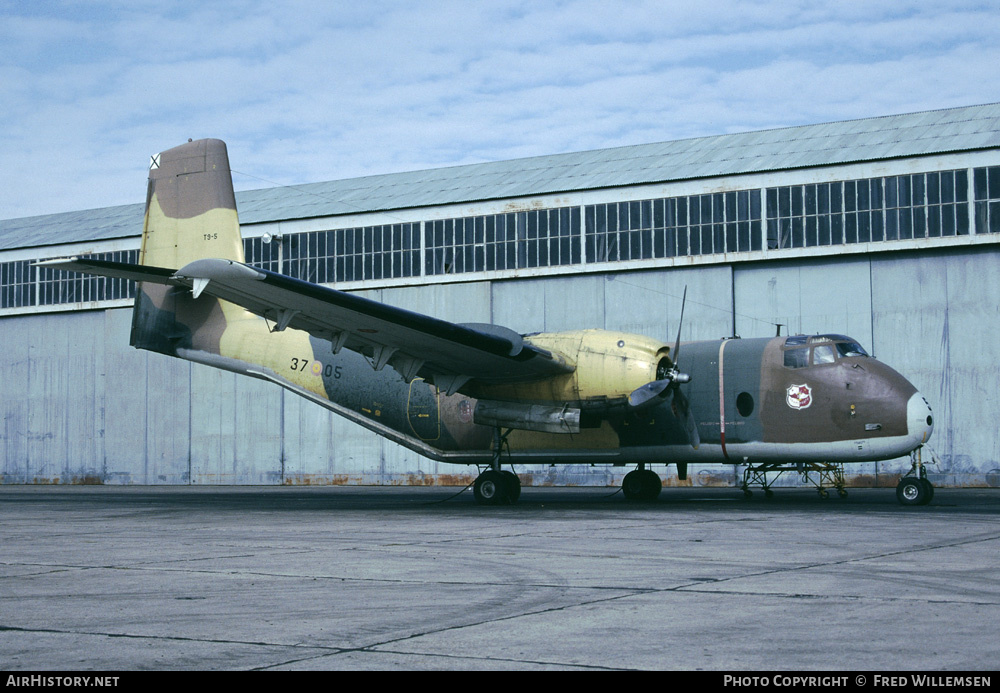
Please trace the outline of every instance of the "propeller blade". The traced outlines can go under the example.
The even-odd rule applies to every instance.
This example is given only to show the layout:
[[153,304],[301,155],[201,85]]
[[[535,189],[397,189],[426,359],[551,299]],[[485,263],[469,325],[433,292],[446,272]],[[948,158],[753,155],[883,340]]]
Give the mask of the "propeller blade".
[[697,425],[692,412],[689,401],[679,388],[675,388],[675,402],[679,405],[680,413],[684,415],[683,423],[688,437],[688,441],[691,446],[696,449],[700,446],[700,436],[698,432]]
[[681,336],[681,328],[682,330],[684,312],[686,301],[687,286],[685,286],[682,299],[682,304],[679,322],[677,335],[674,348],[670,355],[672,361],[675,369],[678,367],[679,347]]
[[628,397],[629,406],[634,409],[640,409],[667,397],[670,393],[671,379],[663,379],[650,382],[634,390]]
[[687,285],[685,287],[682,298],[682,303],[677,335],[674,348],[670,355],[673,365],[670,381],[670,389],[674,394],[674,401],[683,417],[683,422],[689,443],[696,449],[700,446],[700,436],[687,398],[679,388],[679,384],[690,382],[690,374],[680,373],[678,369],[679,351],[684,312],[686,304]]

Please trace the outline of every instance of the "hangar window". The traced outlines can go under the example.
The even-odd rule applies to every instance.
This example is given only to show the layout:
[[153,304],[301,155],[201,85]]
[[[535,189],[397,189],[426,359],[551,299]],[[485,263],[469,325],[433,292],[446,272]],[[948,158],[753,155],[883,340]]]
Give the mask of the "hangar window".
[[35,305],[35,282],[33,276],[32,267],[30,261],[16,261],[0,263],[0,308],[11,308]]
[[974,169],[974,201],[976,228],[977,233],[1000,233],[1000,166],[988,167]]
[[951,170],[907,175],[771,188],[766,189],[767,242],[769,249],[795,248],[875,242],[903,239],[966,235],[970,233],[968,206],[969,180],[967,170]]
[[315,283],[328,283],[414,276],[419,276],[419,223],[382,225],[293,234],[269,239],[255,238],[244,239],[245,260],[248,264]]
[[[32,294],[32,302],[36,305],[52,305],[70,303],[93,302],[135,298],[135,283],[129,280],[80,274],[43,267],[30,267],[33,273],[37,272],[37,289]],[[89,254],[85,256],[93,259],[132,263],[138,263],[138,250],[131,250]]]
[[759,190],[745,190],[729,192],[593,205],[585,206],[585,252],[587,262],[606,262],[751,251],[761,249],[761,211]]
[[426,222],[424,235],[425,257],[424,274],[429,275],[450,274],[567,265],[581,263],[579,230],[580,226],[580,212],[577,206],[438,220]]

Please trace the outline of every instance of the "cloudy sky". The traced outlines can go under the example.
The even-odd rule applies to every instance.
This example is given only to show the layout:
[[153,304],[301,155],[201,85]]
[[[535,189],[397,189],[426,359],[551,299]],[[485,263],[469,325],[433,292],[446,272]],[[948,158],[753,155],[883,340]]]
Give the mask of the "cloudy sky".
[[192,138],[217,137],[227,141],[238,190],[891,114],[1000,101],[1000,11],[994,3],[953,0],[919,1],[705,0],[701,2],[576,0],[303,1],[0,0],[0,219],[143,202],[148,155]]

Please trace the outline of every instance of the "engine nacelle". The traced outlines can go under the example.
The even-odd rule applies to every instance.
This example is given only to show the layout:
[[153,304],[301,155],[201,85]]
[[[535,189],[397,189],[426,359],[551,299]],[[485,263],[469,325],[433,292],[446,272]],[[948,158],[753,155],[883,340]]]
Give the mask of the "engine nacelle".
[[532,334],[524,337],[526,342],[557,354],[576,367],[574,372],[535,382],[478,387],[474,396],[484,399],[536,403],[558,403],[579,407],[585,410],[620,404],[637,388],[661,377],[672,365],[668,357],[670,347],[657,340],[640,335],[600,330],[581,330],[569,332]]

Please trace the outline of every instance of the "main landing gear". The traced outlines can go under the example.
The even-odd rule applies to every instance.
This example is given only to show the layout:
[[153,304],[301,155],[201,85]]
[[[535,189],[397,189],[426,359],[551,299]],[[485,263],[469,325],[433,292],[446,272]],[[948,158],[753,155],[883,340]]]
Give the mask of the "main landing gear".
[[511,471],[501,470],[501,452],[508,436],[513,429],[509,429],[503,434],[500,428],[495,429],[493,456],[489,468],[478,476],[473,485],[473,494],[477,503],[483,505],[512,505],[518,502],[521,492],[521,483],[519,477]]
[[622,490],[626,500],[636,502],[650,502],[657,499],[662,490],[662,482],[659,476],[651,470],[645,469],[644,465],[639,464],[639,468],[626,474],[622,482]]
[[518,502],[521,491],[521,485],[519,477],[511,471],[495,469],[491,468],[481,473],[474,482],[473,491],[476,502],[483,505],[512,505]]
[[920,448],[911,452],[911,468],[898,483],[896,490],[897,499],[900,504],[910,506],[929,504],[934,497],[934,487],[926,477],[926,471],[921,459]]

